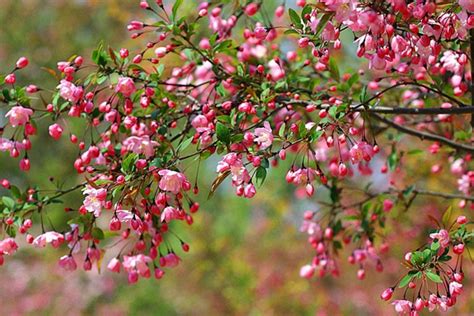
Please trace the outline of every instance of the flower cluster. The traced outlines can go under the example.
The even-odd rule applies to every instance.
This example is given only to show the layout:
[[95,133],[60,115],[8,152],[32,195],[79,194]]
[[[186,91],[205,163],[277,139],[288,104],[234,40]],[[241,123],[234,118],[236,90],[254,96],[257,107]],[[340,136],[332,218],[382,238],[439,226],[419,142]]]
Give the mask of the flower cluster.
[[[20,189],[3,178],[0,183],[6,193],[0,201],[0,229],[8,235],[0,244],[0,260],[16,251],[17,231],[36,247],[69,248],[58,264],[67,271],[76,270],[80,259],[84,270],[99,269],[106,252],[113,254],[106,267],[113,272],[126,272],[130,284],[153,275],[160,280],[166,268],[176,267],[190,246],[180,238],[179,223],[191,224],[200,204],[195,201],[200,189],[197,180],[191,181],[189,169],[195,167],[197,178],[202,176],[201,163],[211,163],[210,156],[219,156],[210,193],[214,193],[229,176],[237,196],[253,198],[272,167],[286,166],[286,182],[295,185],[295,197],[313,199],[319,210],[305,212],[302,227],[314,252],[311,263],[301,267],[301,277],[341,274],[337,258],[347,245],[349,262],[358,267],[357,277],[362,280],[371,264],[379,272],[383,271],[382,255],[389,247],[381,234],[396,208],[410,209],[415,199],[425,195],[460,200],[460,209],[471,203],[474,184],[472,128],[467,116],[472,114],[472,99],[467,98],[472,82],[468,52],[474,41],[474,20],[471,1],[454,1],[441,4],[431,1],[391,1],[321,0],[309,4],[297,0],[298,10],[277,6],[274,23],[268,20],[266,1],[239,1],[235,6],[205,1],[197,3],[178,1],[167,7],[162,1],[141,1],[139,6],[151,15],[148,21],[131,21],[127,27],[133,39],[145,38],[148,42],[136,52],[97,47],[90,61],[78,56],[58,63],[55,75],[59,81],[54,91],[34,85],[18,86],[16,75],[30,63],[26,57],[19,58],[13,71],[0,78],[6,125],[0,129],[0,150],[19,160],[20,170],[35,171],[28,154],[36,145],[32,140],[39,132],[51,135],[50,140],[70,145],[78,154],[69,164],[82,180],[71,189],[58,185],[52,191],[35,187]],[[394,303],[397,312],[415,314],[422,309],[448,309],[462,290],[461,260],[447,270],[451,250],[459,259],[472,236],[467,221],[460,216],[454,226],[444,226],[431,234],[432,241],[426,248],[413,252],[404,260],[410,272],[396,285],[414,290],[413,300],[406,294]],[[431,168],[432,174],[441,175],[446,161],[461,193],[427,191],[412,185],[403,188],[404,168],[411,156],[426,152],[440,159]],[[67,229],[57,231],[43,220],[45,210],[68,193],[83,190],[82,204],[65,207],[69,219]],[[359,70],[343,72],[339,64],[342,45],[352,45],[362,62]],[[68,122],[72,119],[82,121],[84,132],[76,134]],[[424,141],[406,149],[406,134]],[[183,6],[193,6],[195,13],[185,17],[181,15]],[[353,33],[354,43],[342,42],[342,33]],[[445,292],[434,291],[428,282],[440,283]],[[389,301],[395,288],[384,291],[382,298]],[[41,233],[30,231],[31,225],[41,226]],[[43,119],[49,119],[47,131],[41,129]]]

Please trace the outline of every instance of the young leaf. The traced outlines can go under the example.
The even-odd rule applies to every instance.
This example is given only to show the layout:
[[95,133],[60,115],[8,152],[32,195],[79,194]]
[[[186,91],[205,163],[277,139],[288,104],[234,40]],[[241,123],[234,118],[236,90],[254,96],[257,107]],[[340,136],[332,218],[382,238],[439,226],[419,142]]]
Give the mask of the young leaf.
[[434,282],[439,283],[443,283],[443,282],[440,276],[430,271],[427,271],[426,274],[427,277]]
[[183,0],[176,0],[172,8],[172,13],[173,19],[176,19],[176,16],[179,8],[183,2]]
[[339,82],[340,80],[340,74],[338,66],[336,61],[334,58],[330,58],[329,65],[329,70],[331,77],[332,78],[337,81]]
[[296,28],[301,29],[303,28],[303,23],[302,25],[301,19],[297,12],[294,10],[290,8],[289,11],[289,15],[292,22]]
[[415,275],[407,275],[403,277],[399,284],[399,288],[403,288],[403,287],[407,286],[414,276]]
[[217,139],[222,142],[226,144],[229,144],[230,142],[230,130],[223,124],[219,122],[218,122],[216,126],[216,131]]
[[256,179],[256,183],[258,187],[261,187],[263,184],[267,175],[267,170],[263,167],[259,167],[257,170],[255,175]]

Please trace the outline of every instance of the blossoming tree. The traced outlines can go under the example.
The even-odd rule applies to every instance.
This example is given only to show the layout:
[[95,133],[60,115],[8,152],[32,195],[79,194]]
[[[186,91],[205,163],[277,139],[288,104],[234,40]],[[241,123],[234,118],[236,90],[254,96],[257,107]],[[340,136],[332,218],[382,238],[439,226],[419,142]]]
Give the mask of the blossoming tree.
[[[90,63],[79,55],[59,63],[55,75],[60,79],[54,91],[40,85],[17,85],[17,77],[30,61],[25,57],[19,58],[13,70],[0,77],[0,103],[6,110],[7,125],[1,128],[0,150],[19,160],[19,168],[28,173],[31,164],[28,153],[39,145],[31,142],[38,133],[49,133],[52,142],[67,137],[78,153],[75,161],[68,162],[84,180],[71,188],[58,187],[53,193],[37,187],[19,188],[6,179],[0,180],[6,194],[0,200],[1,217],[0,264],[17,250],[19,237],[38,248],[49,246],[65,249],[58,265],[67,270],[76,270],[80,257],[83,269],[100,268],[106,247],[115,256],[106,265],[111,272],[125,271],[131,284],[141,277],[163,277],[166,269],[176,267],[190,247],[173,229],[175,222],[193,223],[193,214],[199,210],[197,181],[185,173],[188,166],[198,166],[213,155],[219,158],[209,196],[229,177],[238,197],[252,198],[272,167],[282,160],[292,160],[285,180],[296,187],[296,194],[315,200],[315,190],[328,195],[327,201],[318,201],[319,208],[304,212],[301,230],[308,235],[312,256],[299,272],[305,278],[339,275],[338,254],[343,247],[350,249],[349,262],[357,266],[357,278],[364,279],[368,266],[383,271],[382,254],[389,246],[382,234],[393,207],[408,210],[414,201],[430,196],[458,201],[458,210],[448,209],[442,218],[433,218],[433,228],[425,244],[405,255],[400,280],[381,293],[382,300],[392,300],[397,313],[416,315],[423,310],[448,310],[462,293],[463,269],[473,236],[472,223],[463,211],[473,207],[474,171],[472,167],[474,112],[474,86],[472,82],[474,47],[474,1],[415,1],[297,0],[296,6],[285,8],[285,2],[271,14],[264,1],[202,1],[196,4],[195,15],[180,15],[181,0],[166,5],[161,1],[140,1],[140,6],[151,14],[147,21],[133,21],[127,26],[133,38],[148,40],[142,50],[132,53],[126,47],[116,51],[101,45],[94,51]],[[453,183],[442,192],[414,185],[400,187],[407,156],[422,152],[438,157],[431,168],[433,175],[449,174]],[[50,205],[73,191],[83,191],[83,202],[64,206],[71,218],[64,230],[56,230],[44,220]],[[361,69],[341,74],[338,65],[339,51],[348,46]],[[68,126],[82,121],[85,133],[76,136]],[[363,179],[383,179],[384,186],[359,185]],[[168,63],[171,54],[180,59],[179,66]],[[406,151],[403,145],[409,138],[413,147]],[[29,232],[36,223],[39,233]]]

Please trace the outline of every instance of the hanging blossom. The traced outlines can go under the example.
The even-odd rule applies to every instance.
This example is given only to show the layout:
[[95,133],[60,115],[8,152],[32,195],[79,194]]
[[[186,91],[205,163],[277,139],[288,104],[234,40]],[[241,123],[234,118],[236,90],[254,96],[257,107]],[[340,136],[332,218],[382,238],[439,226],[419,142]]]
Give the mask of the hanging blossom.
[[103,207],[104,207],[107,195],[107,190],[103,188],[96,189],[89,185],[88,184],[82,193],[86,196],[83,202],[83,206],[87,212],[93,213],[95,217],[99,217],[101,213]]

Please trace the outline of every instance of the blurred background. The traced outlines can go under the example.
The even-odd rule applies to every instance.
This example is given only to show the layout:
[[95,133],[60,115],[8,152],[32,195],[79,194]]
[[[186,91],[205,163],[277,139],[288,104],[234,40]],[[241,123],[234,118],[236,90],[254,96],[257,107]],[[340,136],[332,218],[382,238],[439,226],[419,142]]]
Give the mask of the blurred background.
[[[273,171],[255,198],[249,201],[235,197],[229,183],[224,183],[211,200],[206,200],[207,191],[200,197],[201,210],[195,217],[195,226],[183,229],[185,240],[192,248],[188,254],[180,254],[183,260],[177,268],[168,271],[161,281],[141,279],[138,284],[128,286],[125,274],[117,276],[106,271],[86,273],[79,271],[66,274],[57,268],[57,259],[63,252],[53,250],[39,251],[26,247],[0,267],[0,315],[389,315],[394,314],[392,307],[379,299],[380,292],[395,282],[403,270],[400,261],[404,253],[422,244],[430,223],[426,219],[428,213],[438,218],[450,202],[426,199],[416,205],[406,214],[395,214],[386,233],[392,233],[389,240],[392,246],[384,258],[385,270],[383,274],[369,268],[366,279],[361,282],[356,279],[356,268],[346,265],[347,252],[341,254],[342,274],[339,278],[330,278],[307,280],[299,278],[299,268],[311,260],[312,250],[299,230],[303,212],[307,209],[318,209],[312,201],[298,199],[285,183],[284,178],[288,165],[283,165]],[[22,82],[40,83],[40,87],[54,87],[56,81],[43,67],[55,69],[57,61],[65,60],[76,53],[88,57],[101,40],[116,49],[122,47],[139,48],[145,40],[130,41],[126,26],[128,21],[145,17],[135,1],[111,0],[0,0],[0,73],[8,72],[19,56],[29,56],[32,65],[20,75]],[[0,178],[6,177],[19,186],[37,185],[42,188],[52,188],[51,180],[67,179],[66,188],[78,181],[71,168],[76,152],[66,142],[53,145],[45,134],[35,137],[31,172],[26,176],[18,171],[18,161],[10,159],[6,154],[0,154]],[[405,169],[410,179],[435,187],[440,186],[443,180],[430,177],[430,164],[418,164],[417,168]],[[453,314],[470,314],[474,309],[474,294],[467,288]],[[59,223],[64,216],[61,205],[49,210],[51,221]],[[358,68],[347,59],[340,57],[341,69]],[[265,0],[265,6],[269,13],[281,1]],[[66,198],[66,203],[77,206],[81,200],[79,195]],[[208,190],[213,178],[201,179],[201,191]],[[213,175],[216,161],[209,161],[207,173]],[[472,277],[472,270],[467,263],[466,275]],[[0,124],[5,111],[0,107]],[[327,192],[318,192],[321,197]]]

